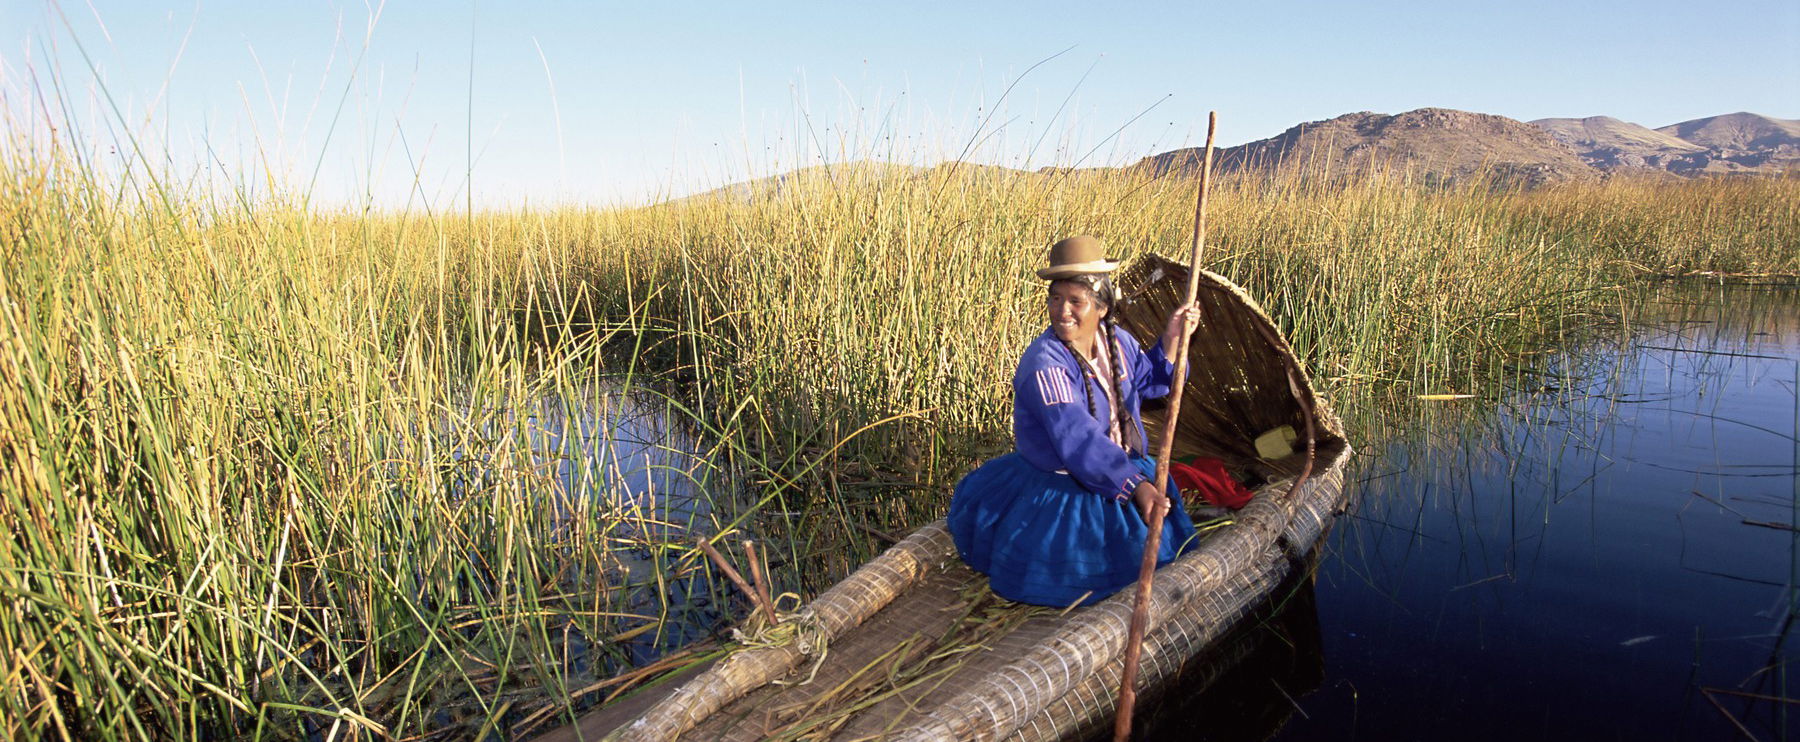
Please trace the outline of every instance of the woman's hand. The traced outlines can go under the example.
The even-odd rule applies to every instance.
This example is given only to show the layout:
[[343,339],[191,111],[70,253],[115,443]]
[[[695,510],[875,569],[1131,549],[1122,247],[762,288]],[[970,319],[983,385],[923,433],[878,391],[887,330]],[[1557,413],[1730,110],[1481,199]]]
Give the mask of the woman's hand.
[[1161,341],[1164,351],[1172,357],[1181,338],[1192,334],[1198,326],[1201,316],[1201,310],[1197,302],[1192,302],[1177,308],[1171,315]]
[[1138,484],[1133,492],[1133,503],[1146,524],[1150,523],[1155,510],[1160,509],[1166,512],[1170,504],[1168,498],[1152,483],[1146,481]]

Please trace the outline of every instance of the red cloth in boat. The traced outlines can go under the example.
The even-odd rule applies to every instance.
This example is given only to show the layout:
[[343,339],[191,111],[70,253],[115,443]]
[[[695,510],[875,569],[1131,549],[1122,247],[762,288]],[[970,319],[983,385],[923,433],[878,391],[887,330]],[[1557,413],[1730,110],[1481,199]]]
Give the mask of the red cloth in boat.
[[1170,466],[1170,477],[1182,493],[1200,496],[1209,505],[1238,510],[1248,503],[1254,494],[1228,475],[1221,460],[1207,457],[1197,457],[1190,462],[1172,462]]

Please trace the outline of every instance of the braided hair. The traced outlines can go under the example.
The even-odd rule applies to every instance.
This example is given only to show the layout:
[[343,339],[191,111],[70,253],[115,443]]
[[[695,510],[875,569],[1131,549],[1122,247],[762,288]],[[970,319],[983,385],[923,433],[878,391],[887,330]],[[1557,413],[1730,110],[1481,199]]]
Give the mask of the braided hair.
[[[1087,288],[1107,311],[1100,325],[1100,340],[1107,344],[1111,362],[1114,410],[1127,453],[1141,454],[1147,449],[1136,420],[1125,403],[1125,361],[1113,312],[1121,293],[1105,274],[1083,274],[1060,280],[1077,284]],[[1076,360],[1083,370],[1085,378],[1098,381],[1096,371],[1090,362],[1067,341],[1058,336],[1059,340]],[[1090,384],[1084,379],[1082,386],[1089,414],[1097,419],[1098,415]]]

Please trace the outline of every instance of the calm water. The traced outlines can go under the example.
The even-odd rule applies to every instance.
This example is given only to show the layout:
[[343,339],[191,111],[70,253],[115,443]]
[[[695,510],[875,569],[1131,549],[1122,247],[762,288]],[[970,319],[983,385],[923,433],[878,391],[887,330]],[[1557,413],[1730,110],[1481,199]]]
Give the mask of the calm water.
[[[565,506],[573,517],[618,517],[619,525],[608,533],[616,549],[607,583],[626,586],[623,611],[660,618],[659,629],[613,647],[624,650],[624,665],[636,666],[707,636],[725,620],[710,583],[694,573],[677,578],[679,553],[650,547],[654,543],[689,544],[694,537],[723,530],[737,508],[729,495],[737,489],[731,476],[720,470],[679,417],[656,395],[609,382],[581,388],[574,394],[550,394],[528,409],[527,429],[532,449],[543,453],[544,470],[554,479],[556,492],[568,494]],[[587,641],[572,642],[573,670],[604,677],[606,668],[590,668]]]
[[[606,590],[609,610],[656,618],[657,629],[621,642],[607,640],[597,645],[572,622],[550,627],[565,645],[566,668],[576,683],[589,682],[638,665],[707,636],[726,619],[711,581],[680,564],[684,550],[662,548],[668,544],[690,545],[694,536],[726,530],[738,511],[736,479],[720,468],[687,421],[659,395],[619,379],[600,378],[568,388],[554,390],[522,403],[502,397],[480,400],[465,394],[444,404],[458,413],[439,420],[435,440],[448,448],[460,474],[448,484],[453,497],[505,488],[525,489],[531,502],[549,512],[543,520],[564,533],[573,533],[577,524],[604,524],[583,534],[606,541],[598,571],[573,570],[560,588],[574,595]],[[509,472],[530,470],[534,476],[521,478]]]
[[1359,505],[1332,533],[1316,579],[1316,605],[1250,634],[1269,648],[1204,692],[1187,689],[1172,696],[1156,737],[1192,739],[1401,740],[1542,738],[1592,740],[1793,738],[1800,735],[1800,705],[1744,696],[1800,697],[1800,672],[1790,679],[1797,557],[1800,553],[1796,431],[1800,431],[1800,292],[1790,287],[1684,288],[1659,291],[1645,302],[1628,339],[1592,344],[1556,362],[1541,389],[1501,394],[1499,400],[1418,404],[1405,438],[1363,453],[1357,470]]

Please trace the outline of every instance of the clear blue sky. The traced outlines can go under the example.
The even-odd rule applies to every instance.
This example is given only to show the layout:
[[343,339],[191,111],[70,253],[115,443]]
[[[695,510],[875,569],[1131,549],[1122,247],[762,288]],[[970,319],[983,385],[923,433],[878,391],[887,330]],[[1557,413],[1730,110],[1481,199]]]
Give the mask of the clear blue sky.
[[107,159],[125,132],[189,179],[202,172],[260,189],[269,175],[328,204],[462,204],[471,161],[476,204],[639,202],[659,192],[679,194],[817,161],[877,157],[924,164],[959,156],[1013,166],[1120,163],[1203,139],[1207,110],[1220,111],[1222,146],[1270,136],[1295,124],[1362,110],[1393,113],[1433,105],[1521,118],[1609,115],[1653,127],[1739,110],[1800,119],[1800,0],[1456,3],[1387,1],[1302,3],[610,3],[393,0],[385,4],[268,1],[165,4],[141,0],[0,1],[0,81],[10,133],[76,129],[81,144]]

